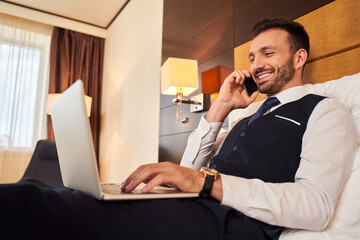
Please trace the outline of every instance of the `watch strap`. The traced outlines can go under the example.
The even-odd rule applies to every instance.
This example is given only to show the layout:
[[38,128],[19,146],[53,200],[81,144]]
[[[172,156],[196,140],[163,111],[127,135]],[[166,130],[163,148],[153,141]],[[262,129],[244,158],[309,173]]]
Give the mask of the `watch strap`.
[[215,176],[207,174],[206,175],[204,185],[202,191],[200,193],[200,197],[201,197],[205,198],[210,196],[210,194],[215,178]]

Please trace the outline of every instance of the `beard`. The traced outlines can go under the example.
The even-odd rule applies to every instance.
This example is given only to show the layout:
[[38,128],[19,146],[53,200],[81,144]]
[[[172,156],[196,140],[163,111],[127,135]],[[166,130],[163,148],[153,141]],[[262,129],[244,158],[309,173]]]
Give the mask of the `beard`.
[[[286,61],[286,63],[277,68],[271,67],[270,70],[275,73],[275,77],[272,82],[267,83],[263,86],[258,86],[259,92],[269,95],[274,94],[279,92],[283,86],[289,82],[294,77],[295,73],[295,69],[293,65],[293,61],[291,57]],[[257,71],[260,72],[264,70],[262,70]]]

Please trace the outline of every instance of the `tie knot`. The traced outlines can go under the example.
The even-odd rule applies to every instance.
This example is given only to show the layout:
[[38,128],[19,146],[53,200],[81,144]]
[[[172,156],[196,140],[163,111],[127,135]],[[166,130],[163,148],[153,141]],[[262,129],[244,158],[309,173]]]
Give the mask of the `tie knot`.
[[281,103],[280,102],[276,97],[270,97],[268,98],[267,98],[265,102],[263,104],[267,106],[267,109],[269,109]]
[[257,112],[249,119],[248,124],[248,125],[261,116],[268,111],[268,110],[277,105],[281,103],[280,102],[276,97],[268,97],[265,102],[261,105]]

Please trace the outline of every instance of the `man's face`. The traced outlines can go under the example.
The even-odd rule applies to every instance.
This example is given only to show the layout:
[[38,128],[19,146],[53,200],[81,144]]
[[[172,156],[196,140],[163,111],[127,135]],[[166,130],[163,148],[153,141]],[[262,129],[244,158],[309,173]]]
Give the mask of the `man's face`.
[[278,29],[270,29],[260,34],[255,38],[253,40],[250,51],[249,58],[251,62],[251,72],[258,86],[259,92],[270,95],[274,95],[287,88],[287,83],[293,79],[295,71],[293,60],[293,54],[291,54],[288,41],[288,34],[286,31]]

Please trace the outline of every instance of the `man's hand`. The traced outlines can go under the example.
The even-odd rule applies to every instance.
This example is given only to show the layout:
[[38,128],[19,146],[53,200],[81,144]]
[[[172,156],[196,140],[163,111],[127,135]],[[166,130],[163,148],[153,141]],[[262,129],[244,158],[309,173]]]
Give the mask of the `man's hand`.
[[125,181],[122,187],[122,191],[131,191],[135,188],[141,183],[146,183],[146,185],[142,190],[143,193],[149,192],[153,188],[162,184],[166,184],[167,185],[178,189],[184,192],[201,192],[205,179],[201,173],[195,170],[180,166],[176,164],[168,162],[160,162],[162,163],[149,164],[141,166],[132,173]]
[[245,108],[249,105],[255,100],[258,95],[258,92],[254,92],[249,98],[244,98],[242,94],[244,87],[244,83],[245,77],[251,77],[251,74],[247,71],[243,71],[237,70],[232,73],[225,79],[223,84],[220,90],[218,98],[214,102],[206,116],[206,120],[209,122],[222,122],[231,111],[235,109],[241,108]]
[[[133,190],[141,183],[145,183],[146,185],[142,190],[143,193],[146,193],[150,191],[155,187],[160,185],[165,184],[169,186],[180,190],[184,192],[189,192],[200,193],[203,187],[205,180],[203,174],[198,171],[189,168],[183,167],[173,163],[167,162],[163,162],[159,163],[151,164],[141,166],[132,173],[124,182],[122,186],[123,191],[129,192]],[[222,191],[218,191],[216,195],[218,200],[221,200],[222,196]],[[221,188],[221,181],[219,177],[216,186]]]

